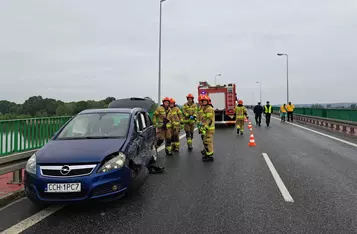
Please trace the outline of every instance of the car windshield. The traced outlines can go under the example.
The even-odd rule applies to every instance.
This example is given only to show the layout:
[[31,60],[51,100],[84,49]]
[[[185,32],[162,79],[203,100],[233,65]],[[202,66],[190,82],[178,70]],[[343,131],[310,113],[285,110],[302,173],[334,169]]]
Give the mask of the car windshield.
[[89,114],[82,114],[78,115],[68,123],[60,133],[57,138],[58,140],[65,139],[85,139],[116,138],[121,138],[126,137],[128,129],[129,124],[130,114],[124,113],[93,113]]

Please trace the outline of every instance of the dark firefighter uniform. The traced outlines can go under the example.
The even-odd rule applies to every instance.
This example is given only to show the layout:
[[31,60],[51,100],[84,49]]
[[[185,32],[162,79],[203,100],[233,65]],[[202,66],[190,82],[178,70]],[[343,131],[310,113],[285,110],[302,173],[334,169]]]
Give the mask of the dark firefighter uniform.
[[194,96],[191,94],[190,94],[186,96],[188,102],[184,104],[182,109],[183,115],[184,130],[185,130],[188,148],[191,150],[193,148],[192,146],[192,142],[194,131],[195,125],[197,118],[197,106],[194,102]]
[[157,143],[156,147],[158,148],[165,140],[165,150],[167,155],[172,155],[171,136],[172,131],[171,126],[172,128],[172,118],[170,106],[170,99],[166,96],[163,100],[163,104],[156,109],[153,116],[153,122],[155,126],[157,129]]
[[181,112],[180,108],[176,106],[176,103],[174,99],[172,97],[170,100],[170,107],[171,111],[170,114],[170,118],[172,121],[172,147],[173,151],[174,151],[178,152],[180,147],[180,142],[179,135],[181,127],[182,112]]
[[242,136],[244,132],[244,117],[247,116],[245,117],[249,118],[247,112],[246,108],[243,105],[243,101],[239,99],[237,107],[235,109],[236,118],[236,122],[237,134],[239,134],[239,132]]
[[203,161],[209,161],[213,160],[214,147],[213,140],[213,136],[215,132],[215,112],[212,106],[210,105],[209,104],[209,100],[208,96],[204,96],[203,98],[202,96],[203,111],[201,119],[202,123],[201,131],[203,136],[203,140],[205,151],[201,153],[204,153],[203,157]]

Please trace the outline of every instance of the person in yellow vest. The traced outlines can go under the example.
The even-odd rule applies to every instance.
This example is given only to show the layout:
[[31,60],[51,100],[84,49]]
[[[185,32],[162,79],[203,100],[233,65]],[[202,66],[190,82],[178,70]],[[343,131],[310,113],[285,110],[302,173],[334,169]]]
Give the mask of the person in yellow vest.
[[192,141],[194,133],[195,124],[197,120],[197,106],[194,102],[194,95],[190,94],[186,96],[187,99],[187,103],[185,103],[182,109],[183,114],[183,118],[184,128],[186,135],[188,149],[191,150],[193,149],[192,145]]
[[202,160],[205,161],[213,161],[214,147],[213,141],[213,137],[215,132],[215,112],[213,108],[209,103],[209,99],[207,95],[206,95],[202,97],[202,101],[203,111],[201,119],[202,125],[201,130],[203,137],[204,149],[205,150],[201,152],[203,155]]
[[165,150],[167,155],[172,155],[171,137],[172,128],[171,130],[172,124],[172,115],[170,114],[171,110],[169,104],[170,106],[170,98],[166,97],[162,100],[163,104],[156,109],[153,115],[153,123],[154,125],[157,129],[157,141],[156,148],[158,148],[165,140]]
[[269,101],[267,101],[265,106],[264,107],[264,116],[265,114],[266,124],[268,128],[270,124],[270,122],[272,111],[272,106],[271,106]]
[[170,100],[170,107],[171,111],[170,116],[171,114],[170,119],[172,119],[172,133],[171,131],[172,137],[172,150],[176,152],[178,152],[180,147],[180,143],[179,134],[181,129],[181,125],[182,113],[179,107],[177,105],[176,107],[176,102],[172,97]]
[[285,122],[287,114],[286,106],[285,102],[280,108],[280,113],[281,121]]
[[295,107],[294,106],[290,101],[287,106],[287,113],[289,123],[291,119],[291,122],[293,122],[293,112]]
[[238,104],[235,109],[236,119],[236,128],[237,134],[243,135],[244,131],[244,117],[247,116],[245,117],[249,118],[247,113],[247,109],[243,106],[243,101],[239,99]]

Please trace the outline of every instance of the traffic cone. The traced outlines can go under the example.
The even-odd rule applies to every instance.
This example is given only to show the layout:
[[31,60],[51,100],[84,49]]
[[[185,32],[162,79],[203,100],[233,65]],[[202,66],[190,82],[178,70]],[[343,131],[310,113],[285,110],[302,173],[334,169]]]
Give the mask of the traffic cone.
[[255,147],[256,145],[253,132],[251,131],[250,135],[250,139],[248,145],[250,147]]
[[248,127],[249,130],[252,130],[252,124],[253,123],[249,122]]

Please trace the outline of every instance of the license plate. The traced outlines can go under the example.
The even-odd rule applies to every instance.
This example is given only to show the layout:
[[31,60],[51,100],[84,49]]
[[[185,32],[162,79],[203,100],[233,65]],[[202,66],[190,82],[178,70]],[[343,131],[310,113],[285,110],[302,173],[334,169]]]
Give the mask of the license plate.
[[52,193],[59,193],[76,192],[80,192],[81,190],[81,183],[49,183],[48,185],[47,183],[47,188],[45,188],[45,192]]

